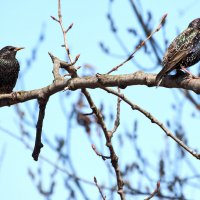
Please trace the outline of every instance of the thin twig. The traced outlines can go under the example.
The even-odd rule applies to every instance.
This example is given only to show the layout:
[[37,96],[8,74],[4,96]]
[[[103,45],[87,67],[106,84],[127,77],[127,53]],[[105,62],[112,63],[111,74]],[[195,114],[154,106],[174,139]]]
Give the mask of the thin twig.
[[158,180],[155,190],[150,194],[151,195],[143,200],[149,200],[154,197],[157,193],[159,193],[160,186],[160,182]]
[[106,73],[108,74],[112,73],[112,72],[117,70],[126,63],[133,58],[135,53],[143,46],[144,46],[147,41],[157,32],[161,29],[162,25],[164,22],[167,16],[167,14],[164,14],[162,17],[160,22],[156,29],[143,41],[139,44],[126,60],[121,63],[113,68],[108,72]]
[[61,0],[58,0],[58,13],[59,23],[61,27],[63,33],[64,43],[65,48],[67,52],[68,57],[71,64],[72,61],[69,48],[67,41],[66,34],[69,29],[71,29],[71,28],[73,24],[72,24],[68,27],[69,28],[65,30],[62,22],[61,6]]
[[[120,122],[120,106],[121,100],[118,96],[117,103],[117,111],[115,120],[113,130],[110,131],[112,136],[110,137],[114,136],[113,135],[116,131],[119,126]],[[120,93],[120,89],[118,86],[118,93]]]
[[101,196],[103,200],[106,200],[106,196],[104,196],[102,191],[99,185],[98,185],[96,177],[94,177],[94,181],[96,186],[98,189]]
[[66,30],[65,29],[63,25],[61,10],[61,0],[58,0],[58,19],[53,16],[51,16],[52,19],[60,24],[61,29],[63,34],[64,44],[65,45],[61,45],[65,47],[70,63],[72,63],[72,61],[69,48],[66,35],[71,28],[72,28],[73,24],[73,23],[70,24]]
[[73,23],[72,22],[66,30],[65,29],[65,33],[66,35],[68,31],[73,27]]
[[96,154],[97,155],[103,159],[103,160],[110,159],[112,158],[109,156],[105,156],[98,152],[95,145],[93,144],[92,143],[92,148]]
[[[147,22],[146,24],[143,18],[141,12],[143,10],[138,10],[138,9],[135,4],[136,4],[136,1],[132,0],[129,0],[131,7],[133,10],[138,20],[138,21],[142,28],[147,38],[148,34],[149,36],[150,31],[148,27],[148,26]],[[157,60],[157,63],[160,63],[161,61],[159,54],[161,51],[161,54],[163,54],[162,50],[158,44],[154,39],[153,37],[151,38],[150,39],[150,44]]]
[[194,151],[185,144],[171,132],[157,119],[150,113],[143,109],[137,105],[133,103],[129,100],[122,94],[112,89],[108,88],[102,87],[102,89],[119,97],[129,105],[130,105],[133,110],[137,110],[143,114],[148,118],[152,121],[150,122],[157,124],[166,134],[166,135],[170,137],[177,143],[182,147],[188,152],[192,155],[198,159],[200,159],[200,154]]

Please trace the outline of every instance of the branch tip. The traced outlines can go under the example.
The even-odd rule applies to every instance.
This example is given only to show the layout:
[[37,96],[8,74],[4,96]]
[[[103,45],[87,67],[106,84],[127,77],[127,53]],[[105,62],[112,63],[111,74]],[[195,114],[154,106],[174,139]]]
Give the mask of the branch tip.
[[50,16],[53,20],[59,22],[59,20],[53,16]]
[[65,35],[73,26],[73,24],[74,23],[70,24],[68,28],[64,31]]
[[75,59],[75,62],[79,59],[80,55],[81,54],[78,54]]
[[165,22],[166,18],[168,14],[169,13],[165,13],[162,17],[160,23],[157,28],[156,31],[157,33],[159,31],[162,26]]

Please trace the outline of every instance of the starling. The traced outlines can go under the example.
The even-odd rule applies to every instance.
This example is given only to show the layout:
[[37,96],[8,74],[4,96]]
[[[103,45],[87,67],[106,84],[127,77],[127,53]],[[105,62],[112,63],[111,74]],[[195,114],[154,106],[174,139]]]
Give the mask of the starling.
[[162,65],[164,66],[162,70],[157,74],[156,79],[156,83],[158,87],[161,82],[163,77],[172,71],[172,70],[177,69],[177,70],[181,69],[187,73],[188,73],[193,76],[186,68],[191,66],[197,63],[200,59],[200,18],[197,18],[191,22],[186,30],[185,30],[179,35],[175,38],[168,48],[163,58]]
[[7,46],[0,50],[0,94],[10,93],[12,92],[14,87],[15,87],[18,76],[18,75],[20,68],[19,64],[16,58],[15,57],[18,50],[24,49],[22,47],[18,48],[19,47]]

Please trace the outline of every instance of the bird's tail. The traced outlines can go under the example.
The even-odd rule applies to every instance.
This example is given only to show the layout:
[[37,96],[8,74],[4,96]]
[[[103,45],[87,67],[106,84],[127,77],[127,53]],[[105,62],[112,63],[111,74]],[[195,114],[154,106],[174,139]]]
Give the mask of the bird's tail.
[[166,74],[166,70],[163,68],[157,75],[155,80],[156,86],[157,88],[159,86],[162,81],[163,78]]

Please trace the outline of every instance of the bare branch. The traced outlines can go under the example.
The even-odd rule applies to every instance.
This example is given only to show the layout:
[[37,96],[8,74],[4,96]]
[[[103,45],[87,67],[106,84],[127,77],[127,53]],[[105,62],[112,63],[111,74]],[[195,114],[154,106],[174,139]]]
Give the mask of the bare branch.
[[[119,126],[120,122],[120,106],[121,100],[118,96],[117,103],[117,109],[116,118],[114,123],[114,127],[113,130],[110,131],[112,136],[110,137],[114,136],[113,135],[116,131]],[[120,89],[118,86],[118,93],[120,93]]]
[[167,16],[167,14],[164,14],[162,17],[160,22],[158,26],[145,40],[140,43],[140,45],[138,45],[130,56],[124,61],[118,65],[113,68],[108,72],[106,73],[108,74],[112,73],[112,72],[117,70],[126,63],[133,58],[135,53],[143,46],[144,46],[147,41],[157,32],[159,31],[162,26],[162,25],[164,22]]
[[48,97],[44,97],[46,98],[42,98],[38,99],[39,107],[39,112],[38,121],[36,127],[36,134],[34,150],[33,149],[32,157],[33,157],[35,161],[37,161],[40,153],[40,151],[43,146],[43,145],[41,141],[42,130],[43,122],[44,119],[46,106],[48,101]]
[[[150,31],[148,27],[148,24],[146,24],[141,14],[141,11],[139,10],[138,9],[136,5],[135,6],[136,2],[133,0],[129,0],[131,7],[137,18],[140,25],[141,25],[142,29],[144,32],[147,38],[150,33]],[[161,62],[160,55],[159,57],[159,52],[162,52],[163,54],[162,50],[158,44],[154,39],[152,36],[149,41],[153,51],[158,62],[159,63]]]
[[93,111],[97,118],[98,122],[100,125],[104,133],[104,135],[106,139],[106,145],[109,149],[110,152],[111,162],[116,174],[118,189],[118,194],[120,195],[121,199],[121,200],[125,200],[125,195],[123,189],[123,181],[122,176],[120,171],[118,162],[118,158],[113,147],[111,140],[111,136],[112,136],[108,130],[107,131],[106,125],[104,121],[103,117],[101,113],[95,105],[90,95],[86,89],[82,89],[82,92],[85,96],[90,106],[90,107]]
[[106,200],[106,196],[104,196],[102,191],[99,185],[98,185],[96,177],[94,177],[94,180],[95,184],[97,187],[101,196],[103,200]]
[[61,0],[58,0],[58,13],[59,23],[63,34],[64,44],[66,50],[70,63],[72,63],[72,59],[71,57],[69,48],[66,35],[69,29],[70,31],[71,27],[72,29],[73,23],[69,26],[67,30],[65,30],[62,22],[61,6]]
[[53,16],[51,16],[52,19],[59,23],[59,20]]
[[160,182],[158,181],[155,189],[150,196],[144,199],[145,200],[149,200],[153,198],[157,193],[159,193],[160,186]]
[[49,54],[52,60],[53,64],[53,71],[52,72],[54,76],[54,80],[57,80],[62,79],[62,78],[59,72],[60,66],[60,61],[49,52]]
[[51,58],[54,65],[53,71],[54,79],[54,80],[58,80],[63,79],[59,73],[59,68],[62,68],[69,72],[69,73],[73,78],[76,77],[77,77],[77,68],[74,67],[74,66],[78,60],[80,56],[80,54],[76,56],[75,60],[71,63],[68,63],[59,59],[49,52],[49,54]]
[[[156,86],[155,81],[156,74],[145,73],[141,71],[139,71],[132,74],[114,75],[101,75],[99,79],[97,76],[78,77],[70,79],[57,80],[57,81],[45,87],[38,89],[27,91],[20,91],[16,92],[17,96],[14,100],[12,94],[0,94],[0,107],[9,106],[27,101],[38,98],[40,93],[43,92],[49,96],[50,96],[58,92],[63,91],[63,89],[67,87],[68,90],[72,90],[90,88],[94,89],[97,88],[101,88],[102,86],[107,87],[117,87],[124,88],[128,86],[139,85],[145,85],[149,87]],[[160,86],[168,88],[180,88],[190,90],[196,93],[196,94],[200,94],[200,79],[193,79],[189,80],[184,77],[175,78],[174,76],[168,75],[163,80]],[[69,67],[68,70],[74,71],[74,69]],[[64,61],[61,61],[62,66],[64,63]]]
[[[112,165],[115,170],[117,180],[118,190],[118,194],[120,195],[121,199],[122,200],[126,199],[125,198],[125,195],[123,189],[123,182],[121,174],[118,163],[118,158],[115,152],[111,142],[111,136],[110,132],[107,131],[106,125],[104,121],[103,117],[101,113],[94,103],[87,89],[83,88],[82,88],[81,92],[84,94],[94,114],[96,115],[98,122],[100,125],[104,133],[104,135],[106,139],[107,144],[106,144],[109,149],[111,156],[111,161]],[[69,48],[67,43],[66,34],[67,31],[65,31],[62,23],[61,6],[60,0],[58,0],[58,11],[59,23],[63,33],[64,43],[68,56],[71,64],[72,62],[72,60],[70,54]],[[74,69],[73,74],[69,71],[69,67],[66,68],[67,71],[71,74],[72,74],[72,78],[77,78],[79,77],[74,67],[72,66]],[[76,61],[78,60],[79,56],[80,55],[78,55],[75,60]],[[67,85],[65,88],[70,89]],[[61,65],[63,64],[61,63],[60,63]]]
[[93,144],[92,143],[92,148],[96,154],[97,155],[103,159],[103,160],[110,159],[112,158],[109,156],[105,156],[98,152],[95,145]]
[[65,32],[66,35],[68,31],[72,28],[73,24],[73,23],[70,25],[69,26]]
[[137,110],[143,114],[144,115],[151,120],[151,122],[156,124],[165,132],[167,136],[171,137],[175,142],[185,149],[185,150],[198,159],[200,159],[200,154],[196,152],[189,147],[185,144],[171,132],[157,119],[150,113],[138,106],[139,105],[134,104],[129,100],[122,94],[119,93],[112,89],[108,88],[102,87],[102,89],[119,97],[129,105],[130,105],[133,110]]

